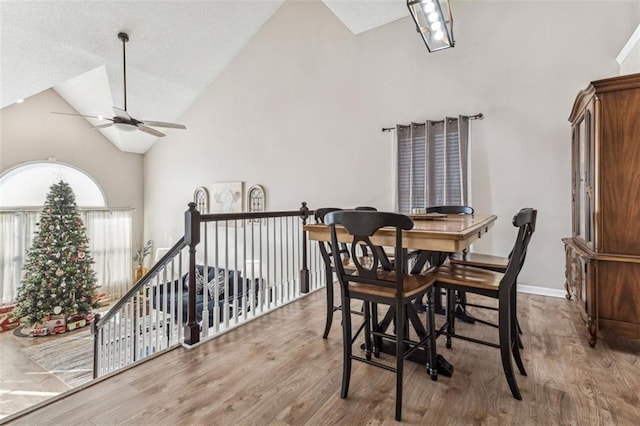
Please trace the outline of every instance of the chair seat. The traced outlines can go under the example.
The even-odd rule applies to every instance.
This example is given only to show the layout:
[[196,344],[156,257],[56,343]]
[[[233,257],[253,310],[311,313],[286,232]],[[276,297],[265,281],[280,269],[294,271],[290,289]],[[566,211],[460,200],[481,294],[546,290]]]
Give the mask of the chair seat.
[[436,280],[442,283],[489,290],[498,290],[502,279],[504,275],[503,273],[482,269],[470,266],[455,264],[448,262],[436,268]]
[[[435,275],[432,271],[422,274],[403,274],[404,298],[412,298],[424,293],[432,286],[435,281]],[[354,282],[349,282],[349,289],[352,293],[356,293],[388,298],[395,298],[395,288],[385,287]],[[396,275],[394,271],[380,271],[378,274],[379,278],[386,281],[396,281]],[[354,276],[358,274],[355,272]]]
[[465,265],[488,269],[492,269],[501,272],[505,272],[507,268],[509,260],[507,257],[503,257],[480,253],[466,253],[462,254],[456,253],[450,257],[451,264],[456,264]]

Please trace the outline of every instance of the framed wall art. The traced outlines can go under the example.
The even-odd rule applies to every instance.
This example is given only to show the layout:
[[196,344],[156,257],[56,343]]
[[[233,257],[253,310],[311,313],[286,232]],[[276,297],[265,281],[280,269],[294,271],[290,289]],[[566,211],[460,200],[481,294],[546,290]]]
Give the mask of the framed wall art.
[[204,187],[198,187],[194,192],[194,202],[198,211],[202,214],[208,214],[209,212],[210,199],[208,190]]
[[243,192],[244,182],[220,182],[211,184],[211,201],[210,205],[211,213],[234,213],[243,211]]
[[264,188],[260,185],[253,185],[248,191],[248,212],[264,212],[266,209],[266,197]]
[[[264,188],[260,185],[254,185],[248,189],[247,195],[248,211],[251,212],[262,212],[266,211],[266,194]],[[260,219],[254,219],[253,222],[260,222]]]

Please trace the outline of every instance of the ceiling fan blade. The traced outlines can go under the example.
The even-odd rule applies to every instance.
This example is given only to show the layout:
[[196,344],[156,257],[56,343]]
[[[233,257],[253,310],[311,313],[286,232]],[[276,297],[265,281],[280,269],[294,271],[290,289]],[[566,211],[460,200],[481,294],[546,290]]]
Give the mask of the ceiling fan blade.
[[[88,118],[101,119],[105,119],[104,117],[95,116],[79,114],[78,113],[74,113],[56,112],[50,112],[53,114],[66,115],[79,116]],[[106,119],[109,120],[107,117]]]
[[115,114],[119,117],[126,118],[127,120],[131,120],[131,117],[126,110],[121,109],[116,107],[114,107],[112,108]]
[[143,124],[138,124],[137,127],[139,130],[157,137],[161,137],[165,136],[165,134],[157,130],[150,127],[148,127]]
[[186,129],[186,126],[182,124],[171,123],[154,121],[141,120],[144,124],[148,126],[159,127],[167,128],[182,129]]
[[106,124],[95,126],[94,125],[93,129],[98,129],[110,127],[114,124],[112,123],[108,123]]

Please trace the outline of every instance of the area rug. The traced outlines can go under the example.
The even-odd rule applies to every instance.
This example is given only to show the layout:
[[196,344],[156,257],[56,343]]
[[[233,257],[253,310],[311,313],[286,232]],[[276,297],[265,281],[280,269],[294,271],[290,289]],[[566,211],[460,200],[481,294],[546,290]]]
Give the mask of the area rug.
[[33,345],[22,349],[26,356],[44,369],[57,377],[62,381],[71,387],[75,387],[92,380],[93,356],[93,336],[90,332],[89,327],[85,329],[72,332],[67,336],[65,335],[50,337],[51,341]]

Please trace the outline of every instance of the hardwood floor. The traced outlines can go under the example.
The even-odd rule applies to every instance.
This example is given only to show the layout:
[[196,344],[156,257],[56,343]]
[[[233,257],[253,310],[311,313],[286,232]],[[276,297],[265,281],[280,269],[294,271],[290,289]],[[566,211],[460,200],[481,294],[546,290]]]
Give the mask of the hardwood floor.
[[[334,317],[334,325],[328,340],[321,339],[324,322],[324,293],[320,291],[194,349],[178,348],[37,410],[11,420],[16,424],[219,424],[223,425],[302,424],[394,424],[394,374],[360,363],[354,363],[349,394],[346,400],[340,399],[342,352],[339,314]],[[439,339],[438,349],[455,367],[453,377],[432,382],[423,366],[408,362],[405,368],[403,422],[411,424],[594,424],[636,425],[640,416],[640,343],[603,333],[595,350],[588,346],[586,333],[571,303],[563,299],[520,294],[518,304],[525,348],[522,355],[529,375],[517,377],[524,400],[518,402],[511,395],[502,371],[498,350],[458,340],[447,350]],[[479,337],[497,336],[496,330],[484,326],[459,323],[458,330]],[[486,311],[475,310],[478,316],[487,317]]]
[[[45,343],[45,339],[22,338],[14,336],[12,330],[0,333],[0,423],[3,417],[46,400],[58,394],[70,390],[69,386],[25,355],[25,348],[36,347]],[[60,338],[58,335],[46,339],[48,340]]]

